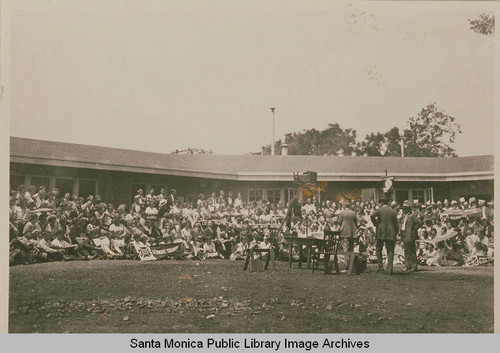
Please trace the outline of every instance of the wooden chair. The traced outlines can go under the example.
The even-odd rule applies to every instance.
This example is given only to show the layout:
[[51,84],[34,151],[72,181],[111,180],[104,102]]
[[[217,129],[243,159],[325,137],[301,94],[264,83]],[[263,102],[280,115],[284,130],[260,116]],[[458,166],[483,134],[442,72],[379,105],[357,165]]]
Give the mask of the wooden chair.
[[[335,255],[337,251],[338,245],[340,241],[340,231],[334,231],[324,230],[324,245],[315,247],[312,257],[312,272],[319,268],[321,263],[323,262],[323,269],[325,274],[330,273],[329,266],[330,268],[330,256],[334,254],[334,260],[335,272],[339,273],[337,257]],[[323,261],[321,261],[321,256],[323,256]]]
[[[271,262],[272,268],[274,270],[276,270],[274,249],[272,247],[267,249],[255,248],[251,248],[247,250],[247,255],[245,261],[243,270],[247,270],[250,266],[250,271],[254,272],[267,270],[269,266],[269,262]],[[262,257],[265,256],[265,264],[263,268],[262,264]]]
[[341,243],[340,231],[325,231],[325,244],[323,248],[318,247],[314,253],[312,271],[314,274],[315,268],[319,269],[321,255],[323,255],[323,269],[325,274],[330,273],[329,266],[330,268],[330,258],[333,254],[333,264],[334,270],[337,275],[340,274],[340,269],[338,263],[338,255],[346,256],[346,262],[349,264],[347,272],[349,274],[355,273],[360,274],[359,253],[357,252],[348,252],[339,250],[339,246]]

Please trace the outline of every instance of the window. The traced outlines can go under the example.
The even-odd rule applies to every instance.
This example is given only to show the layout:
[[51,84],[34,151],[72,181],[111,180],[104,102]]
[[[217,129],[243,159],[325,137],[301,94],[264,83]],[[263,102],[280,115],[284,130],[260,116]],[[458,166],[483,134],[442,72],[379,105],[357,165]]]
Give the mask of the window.
[[261,201],[263,197],[263,193],[262,190],[249,190],[248,193],[249,196],[248,199],[250,202],[255,201]]
[[[30,185],[37,187],[37,191],[40,186],[44,186],[45,187],[47,192],[51,191],[50,190],[50,177],[42,176],[31,176],[30,181]],[[72,187],[71,185],[71,191],[70,191],[72,194]]]
[[408,190],[400,189],[396,189],[395,192],[395,201],[400,205],[402,205],[405,200],[410,200]]
[[267,190],[267,201],[273,204],[277,204],[280,201],[281,197],[281,190],[277,189],[273,189],[275,190]]
[[96,193],[97,182],[96,180],[92,180],[80,179],[79,184],[79,196],[86,198],[90,195],[95,195]]
[[412,201],[414,200],[418,200],[419,203],[425,203],[426,199],[425,194],[425,190],[423,189],[413,189],[415,190],[411,190],[411,197]]
[[25,176],[23,175],[15,175],[11,174],[10,177],[10,189],[13,190],[17,190],[17,189],[20,185],[24,185],[25,180]]
[[[68,192],[71,196],[73,193],[73,179],[65,178],[56,178],[56,188],[58,188],[60,192],[60,196],[63,197]],[[33,176],[32,179],[33,181]]]

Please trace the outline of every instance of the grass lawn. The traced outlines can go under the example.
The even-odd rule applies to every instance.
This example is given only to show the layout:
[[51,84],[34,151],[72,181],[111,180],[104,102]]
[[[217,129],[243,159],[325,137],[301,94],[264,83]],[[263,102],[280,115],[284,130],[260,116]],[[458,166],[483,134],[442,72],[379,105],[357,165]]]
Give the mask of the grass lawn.
[[156,333],[244,332],[261,333],[284,332],[326,333],[451,332],[493,332],[493,267],[459,268],[421,268],[420,272],[408,274],[401,272],[402,267],[396,267],[397,274],[391,275],[375,272],[371,264],[368,272],[360,275],[326,275],[305,269],[289,268],[287,263],[278,262],[276,271],[250,273],[242,270],[243,262],[226,260],[145,262],[122,260],[107,261],[96,260],[87,262],[58,262],[10,267],[10,299],[9,332],[24,332],[123,333],[127,332]]

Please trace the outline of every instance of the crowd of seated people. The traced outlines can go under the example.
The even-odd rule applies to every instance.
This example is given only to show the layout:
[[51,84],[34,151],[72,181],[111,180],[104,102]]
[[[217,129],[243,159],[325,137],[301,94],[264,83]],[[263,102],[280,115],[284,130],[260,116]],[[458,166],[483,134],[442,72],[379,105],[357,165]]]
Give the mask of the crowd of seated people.
[[[318,204],[314,197],[290,205],[280,202],[273,204],[263,201],[245,202],[240,194],[214,192],[208,197],[200,194],[196,202],[180,202],[173,188],[167,195],[163,189],[157,194],[153,189],[147,195],[139,189],[130,205],[105,203],[100,195],[84,198],[66,193],[62,196],[56,188],[48,192],[45,187],[21,186],[10,193],[10,265],[52,261],[104,259],[142,259],[139,249],[172,246],[177,250],[168,254],[171,259],[244,259],[250,247],[273,248],[279,258],[288,258],[288,247],[284,246],[284,236],[313,237],[323,237],[324,229],[339,230],[339,214],[348,207],[356,211],[356,250],[372,261],[375,255],[375,228],[369,217],[379,206],[375,201],[365,202],[353,200],[336,202],[328,200]],[[481,200],[462,198],[458,201],[419,204],[415,201],[413,210],[422,220],[418,242],[418,258],[421,264],[430,266],[477,265],[491,263],[493,258],[493,202],[487,203]],[[404,261],[401,246],[396,245],[396,260]],[[393,207],[402,215],[400,205],[393,203]],[[293,248],[293,256],[297,258],[298,254]]]

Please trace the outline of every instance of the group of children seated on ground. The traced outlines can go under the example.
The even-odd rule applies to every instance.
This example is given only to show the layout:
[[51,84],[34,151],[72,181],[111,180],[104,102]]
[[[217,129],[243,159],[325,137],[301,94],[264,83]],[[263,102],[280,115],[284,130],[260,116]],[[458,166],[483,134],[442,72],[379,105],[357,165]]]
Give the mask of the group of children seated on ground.
[[[281,202],[274,205],[268,202],[244,202],[239,193],[234,199],[232,193],[213,193],[208,199],[201,194],[196,203],[180,203],[173,188],[167,196],[163,190],[157,195],[153,191],[146,195],[139,189],[130,207],[124,204],[117,207],[103,202],[100,195],[84,198],[67,194],[61,198],[57,189],[47,192],[44,187],[21,187],[11,192],[10,205],[10,265],[50,261],[104,259],[141,259],[141,249],[152,249],[153,255],[157,249],[171,249],[163,253],[165,258],[184,259],[210,259],[219,258],[237,260],[245,258],[249,248],[273,248],[278,258],[288,259],[288,247],[283,245],[285,236],[322,237],[324,229],[339,230],[338,215],[347,205],[343,202],[324,201],[320,206],[313,197],[296,205],[295,212],[288,212],[288,206]],[[461,265],[481,265],[493,261],[493,204],[471,198],[468,203],[464,198],[458,201],[421,204],[414,203],[424,223],[419,230],[418,255],[421,264],[432,266]],[[356,249],[370,261],[375,259],[375,230],[369,215],[380,206],[375,202],[352,201],[357,217],[357,230],[359,235]],[[395,261],[404,261],[402,246],[397,245],[395,251]],[[391,206],[400,211],[400,206],[393,202]],[[293,249],[293,258],[298,256],[297,249]],[[450,237],[442,237],[453,232],[457,234]]]

